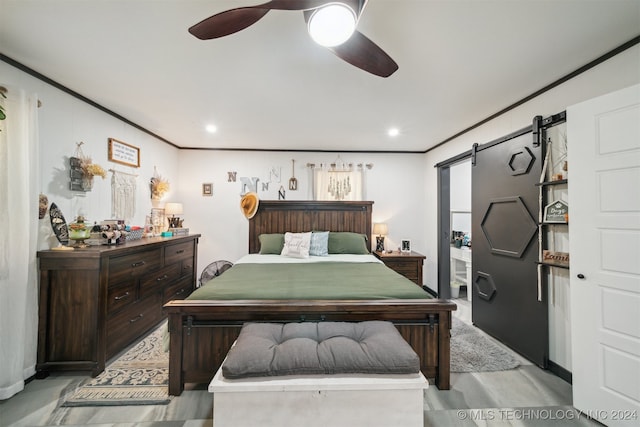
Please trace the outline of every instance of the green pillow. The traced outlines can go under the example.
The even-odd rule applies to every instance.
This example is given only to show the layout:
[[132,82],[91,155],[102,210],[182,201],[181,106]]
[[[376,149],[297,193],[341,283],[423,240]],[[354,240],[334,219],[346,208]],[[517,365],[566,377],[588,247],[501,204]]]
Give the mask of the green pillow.
[[349,232],[329,232],[328,249],[329,254],[369,254],[366,243],[366,236],[362,234]]
[[259,234],[260,248],[260,254],[275,254],[280,255],[282,251],[284,244],[284,234],[276,233],[272,234]]

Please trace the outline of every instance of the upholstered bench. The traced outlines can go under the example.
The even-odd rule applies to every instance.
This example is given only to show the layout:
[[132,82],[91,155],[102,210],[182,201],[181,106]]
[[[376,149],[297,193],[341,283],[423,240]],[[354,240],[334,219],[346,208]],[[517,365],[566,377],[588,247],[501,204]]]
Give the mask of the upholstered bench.
[[418,356],[390,322],[370,321],[360,323],[334,322],[273,324],[269,323],[249,323],[244,325],[236,342],[210,384],[208,390],[214,394],[214,427],[237,426],[350,426],[423,426],[423,390],[428,387],[428,382],[420,372]]

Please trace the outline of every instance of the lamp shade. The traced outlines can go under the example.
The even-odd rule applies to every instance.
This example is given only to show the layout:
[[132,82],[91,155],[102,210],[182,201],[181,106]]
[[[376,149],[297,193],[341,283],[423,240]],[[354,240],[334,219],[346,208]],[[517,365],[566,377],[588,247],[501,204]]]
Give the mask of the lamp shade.
[[164,212],[165,210],[165,215],[179,215],[183,213],[183,205],[180,203],[167,202],[165,205]]
[[380,235],[387,235],[388,233],[388,228],[386,223],[375,223],[374,226],[373,230],[373,234]]

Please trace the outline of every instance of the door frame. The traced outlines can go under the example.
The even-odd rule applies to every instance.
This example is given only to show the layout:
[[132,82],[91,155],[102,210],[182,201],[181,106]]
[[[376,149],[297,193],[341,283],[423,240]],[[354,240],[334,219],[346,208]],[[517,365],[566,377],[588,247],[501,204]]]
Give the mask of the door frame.
[[[437,216],[438,228],[438,247],[437,276],[438,280],[437,287],[437,297],[444,299],[451,299],[450,282],[451,282],[450,261],[450,230],[451,226],[450,205],[450,167],[460,162],[472,158],[472,149],[458,155],[448,159],[435,165],[438,169],[437,176],[437,183],[438,187],[437,194],[438,212]],[[472,292],[469,288],[466,292]]]

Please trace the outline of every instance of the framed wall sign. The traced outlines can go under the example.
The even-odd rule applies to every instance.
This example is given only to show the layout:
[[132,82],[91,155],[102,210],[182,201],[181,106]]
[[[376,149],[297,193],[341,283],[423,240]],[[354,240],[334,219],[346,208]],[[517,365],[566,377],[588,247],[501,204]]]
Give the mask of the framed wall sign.
[[202,186],[202,195],[205,196],[212,196],[213,192],[213,184],[211,183],[203,183]]
[[139,148],[113,138],[108,138],[108,160],[114,162],[133,167],[140,167],[140,150]]
[[411,252],[411,240],[407,239],[402,239],[401,242],[401,252],[403,253],[407,253]]
[[570,257],[569,253],[563,252],[558,252],[547,250],[543,250],[543,262],[545,263],[569,267]]
[[557,200],[544,207],[544,217],[543,221],[546,223],[568,223],[568,204],[561,200]]

